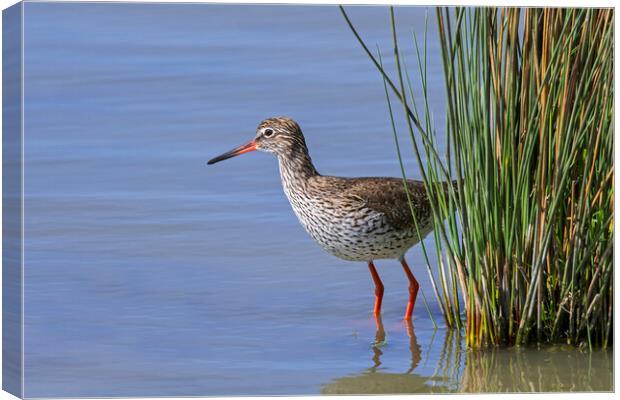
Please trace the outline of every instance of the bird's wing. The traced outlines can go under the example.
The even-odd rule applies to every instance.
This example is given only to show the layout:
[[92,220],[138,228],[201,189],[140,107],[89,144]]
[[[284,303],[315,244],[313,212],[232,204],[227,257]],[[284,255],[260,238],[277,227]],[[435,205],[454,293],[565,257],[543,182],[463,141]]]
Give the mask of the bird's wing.
[[418,222],[427,219],[431,212],[430,206],[423,182],[419,181],[408,180],[407,184],[412,206],[409,205],[407,193],[402,179],[394,178],[351,178],[341,194],[346,197],[356,198],[363,202],[365,206],[374,211],[383,214],[388,222],[396,229],[413,229],[415,225],[411,212],[412,207]]

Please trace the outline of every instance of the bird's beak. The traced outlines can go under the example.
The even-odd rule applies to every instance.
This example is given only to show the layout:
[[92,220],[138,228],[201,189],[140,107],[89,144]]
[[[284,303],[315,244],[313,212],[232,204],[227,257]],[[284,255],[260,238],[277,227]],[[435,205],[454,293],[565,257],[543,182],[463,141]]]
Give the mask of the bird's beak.
[[251,141],[243,145],[229,151],[208,161],[207,165],[210,165],[226,159],[234,157],[241,154],[256,150],[257,149],[255,140],[251,140]]

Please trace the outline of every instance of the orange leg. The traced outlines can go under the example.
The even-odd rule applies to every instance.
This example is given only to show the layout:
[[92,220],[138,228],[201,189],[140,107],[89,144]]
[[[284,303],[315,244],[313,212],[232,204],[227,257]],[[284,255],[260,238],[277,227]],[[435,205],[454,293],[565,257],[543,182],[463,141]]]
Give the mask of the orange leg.
[[382,300],[384,291],[384,287],[380,278],[372,261],[368,261],[368,266],[373,280],[375,285],[375,294],[376,296],[374,308],[374,315],[380,315],[381,311]]
[[419,284],[412,273],[405,259],[403,257],[400,261],[409,281],[409,298],[405,315],[405,320],[410,320],[413,312],[419,287]]

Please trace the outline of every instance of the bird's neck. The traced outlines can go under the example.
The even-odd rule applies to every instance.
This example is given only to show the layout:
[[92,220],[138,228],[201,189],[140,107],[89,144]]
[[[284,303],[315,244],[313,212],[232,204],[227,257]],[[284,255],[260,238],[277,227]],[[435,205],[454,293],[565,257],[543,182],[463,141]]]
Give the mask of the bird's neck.
[[289,153],[279,155],[278,157],[280,172],[282,183],[286,191],[292,190],[296,187],[303,187],[311,177],[319,175],[318,171],[316,170],[308,153],[307,149],[303,148],[294,150]]

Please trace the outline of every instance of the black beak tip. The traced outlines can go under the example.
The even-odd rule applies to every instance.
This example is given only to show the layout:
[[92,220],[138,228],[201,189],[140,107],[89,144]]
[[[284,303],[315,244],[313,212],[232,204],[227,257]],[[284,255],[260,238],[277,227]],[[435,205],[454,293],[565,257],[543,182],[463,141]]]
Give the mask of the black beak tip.
[[213,158],[209,160],[206,164],[209,165],[211,165],[223,160],[224,159],[222,156],[218,156],[218,157]]

